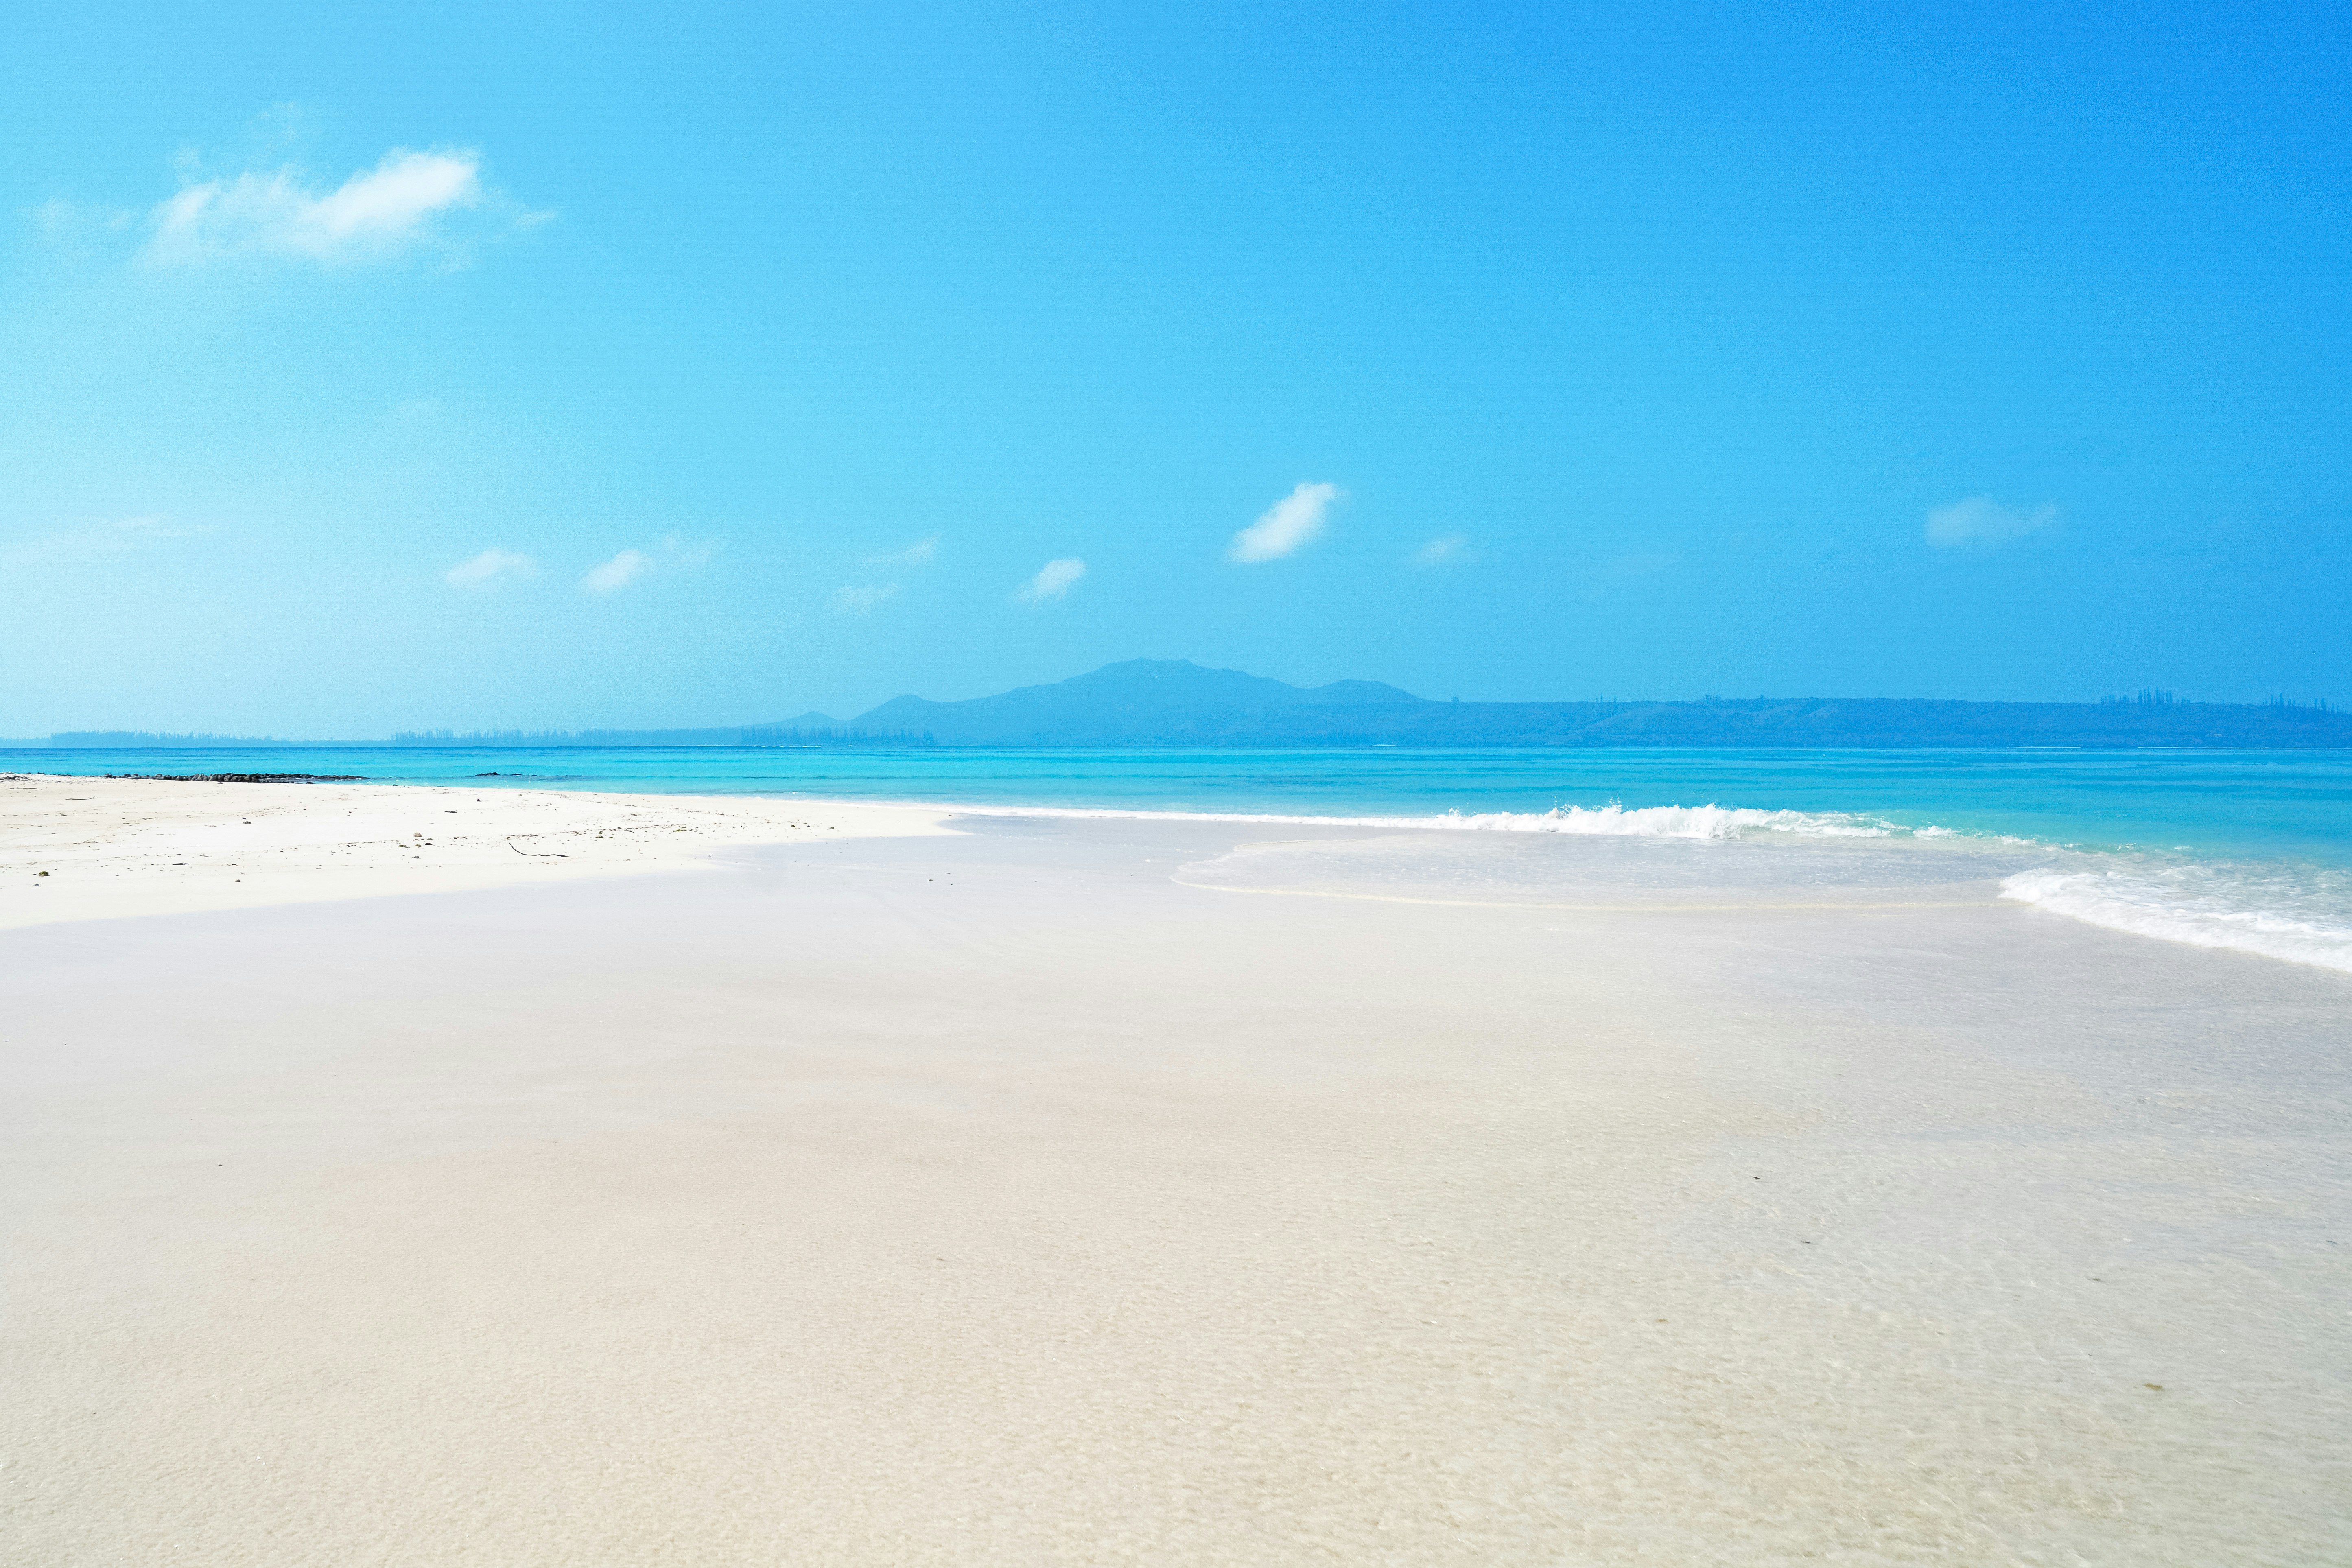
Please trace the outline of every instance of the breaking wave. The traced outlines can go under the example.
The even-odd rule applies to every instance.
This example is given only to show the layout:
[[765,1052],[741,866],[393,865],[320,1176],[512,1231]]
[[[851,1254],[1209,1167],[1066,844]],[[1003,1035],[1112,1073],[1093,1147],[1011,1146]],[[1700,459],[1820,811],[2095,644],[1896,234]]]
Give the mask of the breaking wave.
[[[2282,868],[2156,861],[2120,856],[2123,864],[2038,868],[2011,875],[2001,882],[2000,896],[2107,929],[2201,947],[2235,951],[2352,973],[2352,890],[2343,874],[2318,868]],[[2073,858],[2084,863],[2107,858],[2084,855]]]
[[1561,806],[1543,813],[1447,813],[1421,816],[1329,816],[1044,807],[957,806],[959,815],[1129,820],[1164,820],[1469,831],[1703,840],[1726,840],[1772,835],[1819,837],[1937,837],[1948,831],[1934,827],[1916,829],[1852,814],[1724,807],[1717,805],[1626,808],[1615,803],[1601,807]]
[[2000,897],[2104,928],[2146,937],[2352,973],[2352,872],[2303,862],[2203,861],[2114,850],[2077,850],[2011,837],[1958,832],[1940,826],[1908,826],[1862,814],[1705,805],[1626,807],[1615,803],[1597,808],[1565,805],[1543,812],[1366,816],[1214,813],[1166,810],[983,805],[955,806],[959,815],[1126,820],[1161,820],[1693,841],[1881,840],[1893,851],[1898,843],[1941,841],[1946,848],[1978,845],[2046,863],[2001,876]]

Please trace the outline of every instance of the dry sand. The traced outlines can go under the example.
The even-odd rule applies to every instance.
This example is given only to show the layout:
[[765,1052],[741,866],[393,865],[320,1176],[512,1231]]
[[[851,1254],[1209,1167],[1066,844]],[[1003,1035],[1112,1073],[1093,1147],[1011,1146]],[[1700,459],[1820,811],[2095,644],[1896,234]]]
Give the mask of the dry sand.
[[2352,1560],[2346,1095],[2352,977],[2103,932],[1961,888],[1912,906],[1604,912],[1253,896],[1181,884],[1172,874],[1276,828],[992,820],[958,832],[734,849],[721,871],[32,927],[0,933],[0,1140],[6,1157],[0,1537],[22,1563],[2313,1563]]
[[751,797],[616,795],[533,790],[342,784],[222,783],[0,773],[0,929],[66,921],[265,907],[397,894],[467,890],[649,872],[709,869],[714,853],[739,846],[879,835],[908,837],[939,831],[943,814],[928,808]]

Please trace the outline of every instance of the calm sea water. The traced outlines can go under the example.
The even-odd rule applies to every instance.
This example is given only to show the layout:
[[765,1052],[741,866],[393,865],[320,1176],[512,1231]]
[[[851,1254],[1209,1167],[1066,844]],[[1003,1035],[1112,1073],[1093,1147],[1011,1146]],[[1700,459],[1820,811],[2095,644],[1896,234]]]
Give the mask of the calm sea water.
[[383,782],[635,792],[783,795],[1059,809],[1441,821],[1496,830],[1709,839],[1877,838],[1895,847],[1952,837],[2004,842],[2032,865],[2011,881],[2010,895],[2117,929],[2352,969],[2352,752],[2264,751],[1310,750],[1066,752],[724,748],[509,749],[306,746],[295,747],[0,751],[0,771],[77,773],[261,772],[348,773]]

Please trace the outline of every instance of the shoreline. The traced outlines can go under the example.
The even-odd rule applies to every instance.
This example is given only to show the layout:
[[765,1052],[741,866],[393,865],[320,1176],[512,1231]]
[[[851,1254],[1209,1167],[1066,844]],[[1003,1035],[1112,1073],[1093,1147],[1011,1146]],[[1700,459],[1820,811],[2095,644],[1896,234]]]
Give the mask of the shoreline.
[[[1917,882],[1991,880],[1979,892],[2144,940],[2352,973],[2352,926],[2341,891],[2279,904],[2276,884],[2215,889],[2193,861],[2151,871],[2140,857],[1930,826],[1915,828],[1848,812],[1713,806],[1556,807],[1551,812],[1349,816],[757,795],[558,790],[325,779],[221,783],[206,777],[0,773],[0,930],[50,923],[520,886],[541,881],[712,870],[725,854],[814,839],[915,837],[963,831],[951,821],[1191,825],[1222,832],[1265,830],[1587,843],[1595,856],[1627,842],[1746,845],[1825,858],[1856,844],[1918,857],[1917,865],[1878,867],[1885,908],[1919,901],[1907,891]],[[1515,896],[1509,902],[1629,914],[1668,907],[1654,888],[1627,885],[1579,898]],[[1381,891],[1234,887],[1224,890],[1394,900],[1448,907],[1482,901],[1451,887]],[[1679,884],[1702,907],[1723,907],[1726,892],[1685,875]],[[1938,877],[1934,856],[1955,867]]]

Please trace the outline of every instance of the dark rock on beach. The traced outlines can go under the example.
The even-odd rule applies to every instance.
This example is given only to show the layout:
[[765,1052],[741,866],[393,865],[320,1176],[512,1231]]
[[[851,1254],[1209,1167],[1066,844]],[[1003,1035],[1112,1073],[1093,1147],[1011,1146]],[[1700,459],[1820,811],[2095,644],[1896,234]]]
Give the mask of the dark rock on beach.
[[289,773],[143,773],[105,774],[108,778],[194,782],[235,783],[278,783],[303,784],[321,782],[365,782],[363,775],[326,775]]

